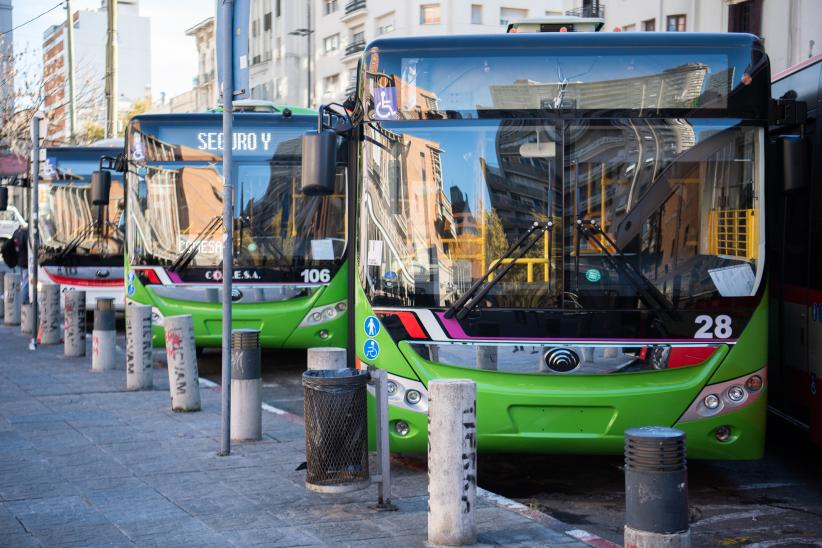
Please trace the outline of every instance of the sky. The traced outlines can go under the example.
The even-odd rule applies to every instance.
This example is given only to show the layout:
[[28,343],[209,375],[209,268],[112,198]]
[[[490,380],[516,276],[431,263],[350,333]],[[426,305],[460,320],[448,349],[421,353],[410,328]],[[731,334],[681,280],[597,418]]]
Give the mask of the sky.
[[[197,58],[194,38],[185,35],[185,31],[204,19],[214,15],[215,0],[139,0],[139,14],[150,18],[151,32],[151,85],[154,99],[158,100],[162,91],[169,98],[191,89],[193,79],[197,73]],[[60,7],[19,29],[14,31],[14,45],[16,53],[28,48],[36,51],[36,58],[39,63],[42,58],[41,48],[43,32],[52,25],[65,21],[66,15],[64,7]],[[13,0],[13,25],[17,26],[55,6],[59,0]],[[102,0],[72,0],[72,9],[76,11],[86,9],[99,9]]]

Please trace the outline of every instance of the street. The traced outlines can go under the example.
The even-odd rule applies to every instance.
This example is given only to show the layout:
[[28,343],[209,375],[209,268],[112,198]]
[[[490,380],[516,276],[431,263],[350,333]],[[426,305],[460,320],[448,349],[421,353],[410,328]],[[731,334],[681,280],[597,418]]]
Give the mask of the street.
[[[689,461],[689,501],[693,546],[822,546],[822,452],[805,441],[804,434],[771,415],[768,426],[769,436],[765,459],[761,461],[723,462],[719,461]],[[478,461],[479,485],[485,489],[513,499],[562,521],[621,545],[624,511],[623,458],[618,456],[536,455],[480,455]],[[303,415],[301,375],[305,368],[305,351],[268,351],[263,354],[263,399],[265,403],[298,415]],[[216,350],[206,350],[199,362],[200,374],[215,382],[220,382],[220,353]]]

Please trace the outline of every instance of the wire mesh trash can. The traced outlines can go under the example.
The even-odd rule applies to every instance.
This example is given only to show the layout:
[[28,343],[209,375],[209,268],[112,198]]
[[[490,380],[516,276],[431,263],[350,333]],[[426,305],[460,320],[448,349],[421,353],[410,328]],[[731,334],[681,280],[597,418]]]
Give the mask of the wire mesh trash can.
[[343,493],[362,489],[371,485],[368,464],[367,389],[368,372],[345,368],[336,370],[310,370],[303,373],[306,456],[306,488],[312,491],[327,493]]

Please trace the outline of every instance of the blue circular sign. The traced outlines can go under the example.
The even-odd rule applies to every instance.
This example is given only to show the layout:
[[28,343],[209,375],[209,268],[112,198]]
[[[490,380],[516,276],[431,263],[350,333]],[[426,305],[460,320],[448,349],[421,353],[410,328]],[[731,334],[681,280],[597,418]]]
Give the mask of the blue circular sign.
[[367,360],[374,360],[378,357],[380,350],[378,343],[374,339],[369,339],[365,341],[363,348],[363,354]]
[[366,317],[363,324],[363,328],[366,336],[371,338],[376,337],[380,330],[380,324],[379,319],[375,316],[371,315],[371,316]]
[[127,292],[128,296],[133,296],[133,295],[135,292],[135,286],[132,284],[128,284],[127,287]]

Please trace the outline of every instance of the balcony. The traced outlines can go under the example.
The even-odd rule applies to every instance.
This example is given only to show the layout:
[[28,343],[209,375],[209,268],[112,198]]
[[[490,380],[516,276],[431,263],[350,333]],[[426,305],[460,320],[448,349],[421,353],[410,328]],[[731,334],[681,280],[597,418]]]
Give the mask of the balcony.
[[367,11],[367,4],[366,0],[350,0],[345,6],[344,13],[340,19],[344,22],[348,22],[365,16]]
[[350,43],[345,49],[343,57],[348,57],[356,54],[364,50],[366,44],[364,40],[357,40]]
[[595,2],[589,5],[586,5],[566,11],[566,15],[587,18],[605,18],[605,6],[597,2]]

